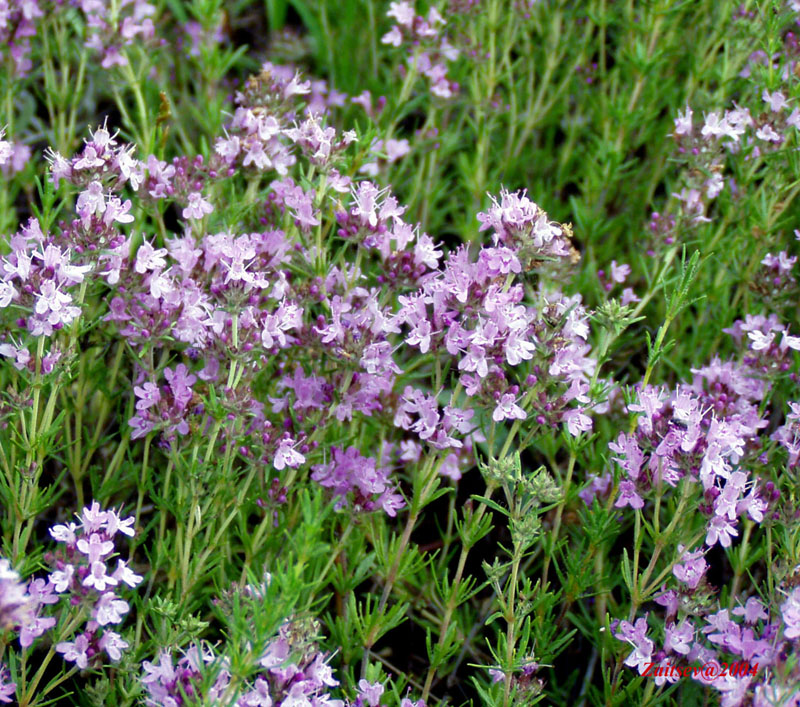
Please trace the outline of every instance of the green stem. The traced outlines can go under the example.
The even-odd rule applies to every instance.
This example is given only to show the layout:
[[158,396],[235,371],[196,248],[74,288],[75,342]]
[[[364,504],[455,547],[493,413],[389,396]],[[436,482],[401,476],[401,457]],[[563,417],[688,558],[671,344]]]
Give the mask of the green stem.
[[561,501],[558,505],[552,531],[548,542],[551,548],[550,552],[545,553],[542,572],[542,586],[546,587],[547,583],[549,568],[553,553],[557,548],[558,539],[564,508],[567,502],[576,460],[576,456],[574,452],[570,452],[570,455],[566,475],[563,486],[563,497]]
[[[405,550],[423,507],[426,505],[430,493],[438,482],[438,469],[436,463],[436,455],[428,456],[420,473],[420,482],[414,485],[420,490],[412,500],[411,507],[400,541],[395,550],[393,560],[386,578],[376,614],[381,615],[384,611],[395,582]],[[369,653],[376,639],[380,626],[376,623],[371,629],[364,642],[364,650],[362,658],[362,678],[366,675]]]
[[152,435],[148,435],[145,440],[144,445],[143,455],[137,501],[135,513],[136,525],[138,528],[140,525],[140,517],[147,479],[149,475],[149,452],[152,439]]
[[[459,590],[462,581],[467,559],[474,543],[465,541],[471,534],[470,530],[465,530],[464,539],[459,557],[456,573],[453,579],[439,630],[439,636],[434,654],[441,650],[444,645],[448,635],[449,627],[458,604]],[[427,672],[421,698],[423,702],[427,702],[438,667],[431,663]],[[481,521],[486,512],[488,506],[481,504],[476,511],[470,522],[470,529],[476,529],[480,527]],[[489,482],[486,489],[485,496],[490,499],[496,487],[495,482]]]

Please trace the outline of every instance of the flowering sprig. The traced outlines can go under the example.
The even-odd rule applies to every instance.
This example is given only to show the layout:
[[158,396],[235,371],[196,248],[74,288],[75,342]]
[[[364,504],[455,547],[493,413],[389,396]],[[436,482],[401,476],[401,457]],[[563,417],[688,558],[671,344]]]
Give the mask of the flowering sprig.
[[11,703],[16,690],[16,683],[11,681],[7,667],[4,665],[0,664],[0,702],[7,703]]
[[672,394],[651,386],[639,392],[637,401],[628,405],[628,410],[640,413],[633,435],[622,433],[608,446],[617,456],[613,457],[625,476],[620,480],[615,506],[643,509],[645,497],[658,490],[677,486],[684,479],[701,484],[705,498],[699,509],[708,516],[706,544],[729,547],[737,533],[735,520],[745,514],[754,521],[762,521],[768,505],[759,486],[739,464],[744,455],[757,449],[757,432],[768,424],[759,415],[756,405],[764,394],[763,387],[748,379],[748,369],[715,361],[711,365],[695,371],[695,382],[690,386],[682,385]]
[[414,3],[403,0],[399,2],[391,2],[390,7],[386,14],[395,21],[390,31],[383,35],[381,43],[399,48],[404,45],[410,45],[409,55],[407,59],[408,70],[427,77],[431,93],[440,98],[449,99],[459,91],[459,85],[447,77],[447,63],[455,60],[459,55],[459,50],[452,45],[443,29],[448,23],[435,7],[430,7],[426,16],[417,15],[414,8]]
[[[800,453],[794,226],[797,37],[795,1],[740,9],[707,3],[658,8],[454,1],[419,10],[414,2],[386,3],[394,26],[381,43],[373,6],[361,24],[372,90],[350,97],[335,89],[343,43],[333,2],[292,3],[331,85],[276,62],[287,43],[254,41],[246,61],[266,50],[269,60],[244,84],[243,34],[261,35],[248,4],[182,3],[10,2],[0,12],[7,132],[0,134],[0,208],[8,234],[0,255],[0,468],[4,545],[21,575],[46,562],[50,574],[23,578],[0,560],[0,701],[43,704],[57,686],[100,704],[141,694],[153,704],[337,705],[421,707],[428,700],[477,698],[489,705],[600,699],[659,700],[665,677],[639,688],[632,668],[694,659],[760,661],[766,674],[711,685],[728,705],[795,700],[798,609],[793,482]],[[226,592],[217,622],[205,622],[212,584],[234,588],[259,563],[291,583]],[[54,526],[59,551],[40,553],[42,523],[66,517],[56,504],[89,490],[98,497],[75,520]],[[115,554],[134,523],[104,504],[132,501],[142,537],[127,562]],[[597,648],[577,683],[572,664],[550,660],[575,639]],[[675,192],[650,222],[651,242],[638,249],[637,213],[661,193]],[[664,303],[679,245],[695,238],[700,252]],[[426,648],[412,640],[398,660],[396,627],[407,619],[424,629]],[[144,574],[150,581],[137,610],[137,631],[120,630]],[[475,61],[464,91],[454,83],[455,58],[468,52]],[[626,643],[609,671],[608,613],[624,618],[609,633]],[[49,142],[50,181],[34,183],[43,135]],[[476,554],[505,554],[482,587]],[[75,131],[93,114],[100,123],[75,150]],[[286,3],[269,2],[269,29],[279,29]],[[657,327],[656,343],[642,351],[644,321]],[[773,53],[755,52],[738,81],[734,75],[757,41]],[[693,70],[676,70],[689,36]],[[683,173],[669,176],[668,152],[675,147]],[[700,42],[689,19],[712,17]],[[421,677],[422,699],[414,704],[405,687]],[[731,338],[709,336],[709,320],[719,320]],[[713,276],[694,267],[723,253]],[[127,663],[147,656],[139,682]],[[625,396],[600,372],[630,383]],[[359,131],[341,121],[356,111]],[[601,156],[585,161],[587,143]]]
[[[716,668],[693,672],[692,678],[718,690],[725,705],[742,705],[748,698],[756,705],[774,704],[771,699],[780,696],[781,700],[799,696],[796,690],[797,666],[784,670],[782,663],[798,636],[797,624],[798,592],[796,588],[788,593],[785,599],[770,612],[761,600],[752,596],[731,611],[726,608],[706,609],[702,616],[693,616],[691,597],[697,592],[697,580],[706,571],[699,565],[699,571],[679,593],[674,590],[664,591],[657,600],[668,611],[662,648],[657,649],[658,643],[648,636],[649,627],[646,615],[637,619],[633,625],[625,620],[612,622],[613,636],[634,648],[624,661],[625,665],[646,674],[655,666],[664,667],[679,661],[688,664],[702,664],[704,668],[714,663]],[[682,676],[673,670],[652,671],[657,687],[676,682]],[[721,666],[736,664],[739,660],[758,668],[741,675],[728,674]],[[697,562],[697,553],[686,553],[675,577],[683,577],[687,566]],[[683,617],[678,621],[675,616],[680,612]]]
[[27,585],[22,583],[19,574],[12,569],[8,560],[0,557],[0,626],[4,630],[10,629],[19,633],[19,641],[22,648],[29,648],[36,639],[54,626],[56,622],[56,618],[40,616],[43,606],[54,603],[58,599],[53,596],[53,587],[40,579],[31,580]]
[[[96,501],[83,510],[77,521],[50,527],[50,535],[66,547],[53,553],[46,553],[45,558],[54,568],[46,578],[34,577],[24,584],[6,559],[0,558],[0,630],[10,631],[18,637],[21,657],[12,656],[13,682],[6,666],[0,663],[0,702],[9,702],[15,693],[22,703],[28,703],[34,694],[43,698],[55,685],[37,688],[43,674],[39,670],[33,678],[26,674],[25,666],[49,637],[53,644],[43,664],[47,666],[53,654],[60,654],[67,663],[73,663],[78,669],[99,668],[109,660],[118,662],[130,644],[111,628],[121,624],[130,607],[122,597],[125,587],[134,588],[144,579],[133,572],[126,561],[117,558],[113,572],[110,563],[114,560],[115,536],[119,534],[134,537],[133,517],[123,519],[113,510],[103,511]],[[82,626],[82,630],[74,636],[75,630]]]
[[83,509],[77,523],[57,524],[49,530],[53,538],[64,545],[64,549],[54,554],[50,561],[55,568],[47,578],[50,591],[67,598],[69,606],[82,608],[88,619],[84,629],[70,641],[61,641],[54,647],[66,661],[73,662],[79,669],[87,669],[89,664],[102,664],[101,650],[113,661],[120,661],[123,651],[130,646],[119,634],[109,627],[121,624],[130,607],[117,593],[136,586],[144,579],[132,570],[126,561],[118,559],[112,570],[116,536],[120,534],[133,538],[135,534],[133,517],[122,519],[115,510],[102,511],[95,501],[91,506]]
[[[192,703],[222,700],[241,707],[260,707],[306,705],[333,707],[384,707],[381,698],[385,688],[381,683],[360,679],[355,700],[339,699],[336,689],[340,684],[329,664],[331,657],[319,647],[319,624],[293,616],[283,621],[275,632],[266,640],[255,645],[253,632],[249,630],[247,660],[234,663],[225,652],[226,646],[213,647],[205,642],[191,644],[175,659],[177,651],[161,650],[154,661],[143,660],[140,680],[146,692],[145,704],[153,706],[167,706],[188,700]],[[258,606],[271,592],[272,577],[267,573],[263,583],[236,586],[215,602],[223,615],[233,622],[237,614],[258,610]],[[402,702],[403,707],[426,707],[421,699],[415,703],[406,698]]]
[[[0,307],[5,308],[13,305],[24,313],[21,324],[34,336],[51,336],[56,331],[72,323],[80,315],[80,308],[75,304],[74,289],[81,284],[92,267],[76,250],[56,243],[52,235],[43,233],[38,220],[32,219],[13,237],[11,253],[0,262]],[[9,341],[2,352],[5,356],[14,356],[18,367],[26,366],[30,361],[23,347],[13,346]]]

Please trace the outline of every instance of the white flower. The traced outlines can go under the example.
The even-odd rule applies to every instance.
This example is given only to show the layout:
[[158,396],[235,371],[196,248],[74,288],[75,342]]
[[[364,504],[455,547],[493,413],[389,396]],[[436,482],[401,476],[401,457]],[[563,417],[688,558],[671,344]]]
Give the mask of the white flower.
[[273,464],[276,469],[280,471],[287,466],[294,468],[305,462],[305,456],[293,448],[294,441],[289,439],[283,439],[279,445],[274,457]]
[[527,413],[521,407],[516,404],[516,400],[514,395],[510,393],[506,393],[502,397],[493,413],[492,418],[495,422],[500,422],[506,419],[518,419],[522,420],[527,418]]
[[800,337],[796,336],[791,336],[784,330],[781,348],[789,348],[800,351]]
[[107,592],[102,595],[98,601],[95,608],[95,617],[97,621],[101,626],[105,626],[109,624],[118,624],[122,622],[124,615],[128,613],[129,607],[127,602],[119,598],[111,592]]
[[413,6],[405,0],[401,2],[391,2],[389,11],[386,12],[387,16],[395,18],[398,23],[403,26],[410,27],[412,24],[415,16]]
[[717,137],[723,134],[726,128],[726,120],[720,120],[719,114],[715,112],[711,112],[705,116],[705,124],[701,131],[702,137],[709,137],[707,136]]
[[104,592],[108,587],[117,585],[118,581],[111,576],[106,574],[106,564],[100,560],[92,562],[90,574],[85,577],[83,581],[84,586],[95,588],[99,592]]
[[188,206],[182,210],[182,214],[183,218],[189,218],[202,219],[205,215],[213,212],[213,206],[203,198],[201,194],[197,192],[189,193],[188,200]]
[[381,40],[382,43],[396,47],[401,46],[403,38],[402,34],[396,25],[391,28],[391,30],[384,35]]
[[8,282],[0,280],[0,308],[6,308],[17,295],[17,290]]
[[62,593],[66,591],[74,574],[74,566],[70,564],[65,566],[64,570],[57,570],[51,573],[49,577],[50,581],[52,582],[57,593]]
[[10,159],[13,152],[13,144],[10,142],[3,139],[5,135],[5,130],[0,128],[0,165],[5,165]]
[[774,339],[775,335],[775,332],[771,331],[766,335],[759,331],[756,330],[748,332],[748,338],[752,340],[751,348],[756,351],[764,350],[768,348]]
[[762,100],[766,103],[768,103],[772,112],[778,112],[789,105],[785,97],[780,91],[776,91],[770,94],[765,88],[762,93]]
[[128,566],[126,562],[122,560],[118,560],[118,566],[113,575],[114,578],[124,583],[133,588],[143,581],[143,577],[134,573]]
[[679,110],[678,116],[674,121],[675,127],[674,134],[679,135],[687,135],[692,133],[692,119],[693,113],[688,104],[685,111],[682,115]]

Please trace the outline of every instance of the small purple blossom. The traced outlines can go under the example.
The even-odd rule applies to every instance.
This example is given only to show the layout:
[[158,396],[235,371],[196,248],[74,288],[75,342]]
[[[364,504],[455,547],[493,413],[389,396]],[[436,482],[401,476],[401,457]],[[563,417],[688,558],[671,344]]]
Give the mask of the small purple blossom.
[[7,703],[11,703],[16,690],[16,683],[12,682],[10,678],[11,677],[7,667],[4,664],[0,663],[0,702]]

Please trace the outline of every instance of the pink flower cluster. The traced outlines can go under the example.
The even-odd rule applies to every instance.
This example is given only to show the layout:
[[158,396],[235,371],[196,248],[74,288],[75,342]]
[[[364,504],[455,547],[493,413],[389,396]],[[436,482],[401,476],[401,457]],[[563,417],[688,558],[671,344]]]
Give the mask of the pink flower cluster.
[[709,366],[695,370],[695,381],[690,385],[681,384],[673,393],[651,386],[638,393],[637,400],[628,405],[628,411],[640,413],[634,434],[620,433],[618,439],[609,446],[622,473],[615,506],[641,509],[657,488],[675,487],[684,478],[701,483],[703,498],[700,509],[707,517],[706,545],[729,547],[737,534],[737,519],[744,514],[756,522],[762,521],[772,499],[767,489],[746,470],[746,465],[741,463],[744,457],[755,458],[759,450],[758,433],[768,423],[759,416],[758,405],[764,394],[763,384],[753,377],[748,368],[715,360]]
[[[675,119],[673,136],[678,146],[678,153],[693,167],[686,172],[687,183],[675,196],[680,201],[683,213],[695,223],[711,221],[707,214],[710,203],[725,189],[725,163],[727,155],[742,154],[745,160],[753,160],[764,154],[779,150],[790,137],[800,129],[800,108],[791,108],[785,95],[780,89],[773,92],[763,89],[761,99],[766,110],[754,117],[750,107],[734,105],[733,109],[707,112],[701,125],[693,122],[693,111],[689,106]],[[730,187],[735,190],[735,184],[730,179]]]
[[10,59],[13,64],[13,72],[20,77],[26,76],[34,66],[31,59],[31,38],[37,35],[37,22],[44,16],[44,12],[37,0],[4,0],[0,5],[0,55],[5,60]]
[[155,27],[152,18],[156,12],[156,7],[145,0],[123,0],[114,9],[100,0],[80,0],[78,4],[85,16],[88,32],[86,45],[101,54],[101,68],[106,69],[116,66],[124,66],[128,64],[128,59],[122,50],[138,37],[144,40],[152,40],[155,36]]
[[338,500],[339,507],[343,506],[352,497],[351,503],[355,509],[370,511],[380,507],[392,518],[405,504],[402,496],[389,486],[389,469],[377,466],[375,459],[363,457],[355,446],[344,450],[334,446],[331,450],[331,462],[313,466],[311,478],[324,487],[331,489]]
[[143,580],[128,565],[126,561],[116,558],[116,566],[111,565],[115,558],[115,538],[119,534],[134,538],[134,517],[123,519],[113,510],[103,511],[96,501],[89,507],[83,509],[78,521],[52,526],[50,533],[56,541],[64,545],[63,549],[53,555],[52,562],[55,568],[48,577],[48,587],[57,594],[69,597],[69,605],[86,607],[89,618],[83,631],[72,640],[58,642],[56,649],[66,661],[75,663],[78,668],[85,669],[91,664],[102,662],[101,651],[105,652],[110,660],[119,661],[128,644],[119,634],[109,627],[121,624],[130,608],[128,603],[116,593],[125,587],[134,588]]
[[[57,244],[51,234],[44,234],[37,219],[32,219],[10,240],[11,252],[0,261],[0,308],[6,308],[13,304],[28,314],[22,318],[20,325],[25,326],[33,336],[52,336],[53,332],[71,324],[81,314],[74,297],[75,288],[82,283],[93,267],[74,249]],[[0,344],[0,354],[15,358],[17,368],[27,367],[32,362],[26,348],[7,341]]]
[[0,628],[18,631],[21,648],[29,648],[36,639],[56,624],[56,618],[41,616],[42,608],[59,600],[53,594],[52,586],[41,579],[34,579],[26,584],[22,583],[18,573],[12,569],[8,560],[0,558]]
[[[796,689],[799,676],[796,667],[786,671],[785,658],[796,649],[800,631],[800,591],[796,588],[786,592],[786,599],[771,613],[761,600],[753,596],[731,610],[717,606],[702,617],[681,616],[680,607],[691,603],[691,597],[696,594],[701,598],[706,580],[698,587],[707,567],[700,551],[684,554],[681,563],[675,565],[673,572],[684,584],[683,588],[665,590],[656,601],[665,608],[666,616],[662,648],[657,648],[656,640],[648,635],[649,629],[647,615],[639,618],[632,624],[626,620],[612,622],[613,636],[634,648],[623,663],[643,674],[649,666],[666,666],[678,662],[690,664],[716,665],[717,669],[693,673],[693,678],[720,692],[721,704],[730,707],[748,704],[765,707],[777,704],[794,704],[798,696]],[[759,666],[759,674],[733,676],[721,668],[725,664],[730,665],[740,660]],[[654,671],[656,686],[675,682],[681,677],[672,670]]]
[[[233,680],[232,670],[242,669],[241,660],[236,668],[225,654],[205,643],[192,643],[176,661],[171,650],[161,650],[155,661],[143,661],[141,681],[147,693],[145,703],[153,707],[177,707],[186,701],[210,703],[218,701],[245,707],[387,707],[380,701],[385,686],[362,679],[357,686],[357,698],[352,701],[334,697],[331,690],[340,684],[328,663],[329,657],[320,650],[316,642],[316,627],[293,617],[283,622],[275,636],[260,646],[252,646],[252,664],[245,666],[246,679]],[[231,611],[230,604],[234,601],[240,610],[258,610],[257,602],[263,601],[271,580],[269,573],[261,586],[237,587],[216,603],[225,612]],[[404,698],[400,707],[425,707],[425,703]]]
[[[54,568],[46,578],[33,578],[26,583],[22,582],[18,573],[12,570],[8,560],[0,557],[0,629],[18,633],[20,649],[25,652],[32,647],[37,639],[56,626],[64,615],[76,616],[78,611],[85,611],[86,621],[83,630],[71,640],[62,640],[55,644],[55,651],[82,670],[105,663],[102,652],[112,661],[119,661],[129,644],[110,627],[120,625],[131,607],[118,593],[124,586],[135,588],[143,578],[134,573],[126,561],[115,558],[115,536],[119,534],[134,537],[133,518],[122,519],[114,510],[103,511],[96,501],[90,507],[83,509],[78,521],[55,525],[49,530],[52,537],[65,546],[62,550],[46,554],[45,558]],[[0,663],[0,702],[11,702],[17,685],[10,680],[7,667]],[[112,569],[110,563],[115,559],[116,567]]]
[[[33,310],[24,322],[35,333],[58,329],[78,317],[73,288],[98,294],[111,288],[105,317],[132,348],[164,353],[137,359],[131,389],[135,412],[129,421],[133,439],[154,435],[163,446],[190,444],[194,435],[214,436],[221,447],[280,471],[301,466],[314,454],[312,477],[332,491],[342,507],[395,513],[404,503],[387,469],[420,459],[425,446],[448,451],[440,471],[455,480],[469,462],[474,442],[481,441],[478,410],[495,424],[533,419],[534,425],[565,426],[573,436],[592,429],[590,390],[596,364],[590,356],[588,316],[577,297],[567,297],[553,286],[576,259],[569,228],[555,223],[522,192],[503,191],[479,217],[480,231],[491,230],[492,242],[479,248],[460,247],[443,259],[443,247],[404,218],[405,209],[388,189],[344,176],[345,152],[356,136],[323,125],[315,115],[300,119],[310,86],[301,76],[268,65],[239,92],[233,120],[211,159],[177,157],[169,164],[151,155],[141,161],[104,126],[95,130],[74,158],[50,153],[53,182],[77,186],[76,217],[53,234],[42,234],[34,220],[12,239],[12,252],[2,263],[3,301]],[[397,436],[371,457],[362,449],[337,450],[330,459],[320,458],[319,430],[360,417],[393,420]],[[208,197],[242,174],[255,181],[263,170],[283,173],[233,226]],[[182,233],[135,237],[126,230],[135,226],[126,189],[133,190],[156,222],[171,204],[184,219]],[[421,355],[432,377],[437,363],[446,378],[402,380],[406,366]],[[30,365],[28,343],[0,342],[0,353],[15,357],[19,366]],[[325,261],[334,250],[319,248],[323,232],[349,255],[334,265]],[[310,183],[298,183],[287,171],[299,161],[319,175]],[[358,455],[360,472],[375,471],[368,479],[353,473],[349,455]],[[269,374],[267,395],[253,392]]]
[[450,80],[447,75],[447,63],[456,59],[460,52],[448,40],[442,29],[447,23],[443,16],[432,6],[425,17],[416,14],[413,3],[406,0],[391,3],[387,15],[395,20],[394,26],[381,39],[382,43],[396,47],[411,45],[407,62],[409,69],[423,75],[429,81],[431,94],[448,100],[460,90],[458,84]]

